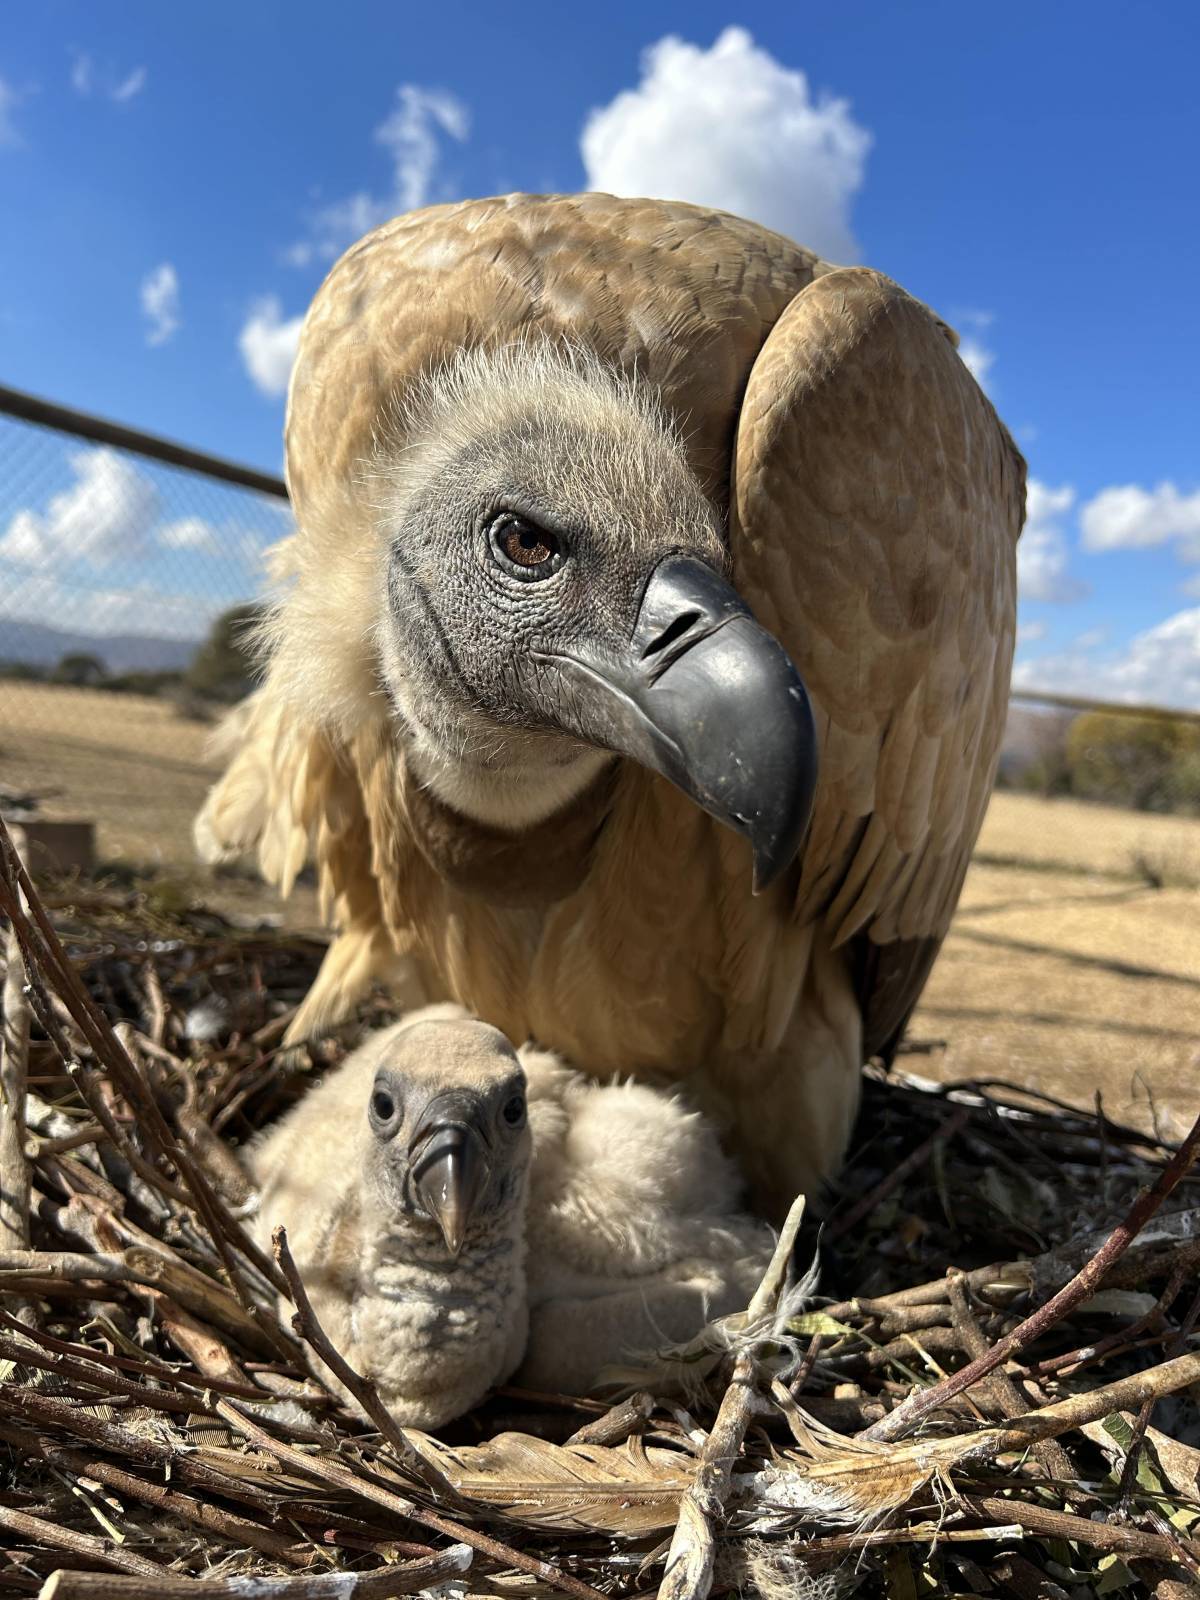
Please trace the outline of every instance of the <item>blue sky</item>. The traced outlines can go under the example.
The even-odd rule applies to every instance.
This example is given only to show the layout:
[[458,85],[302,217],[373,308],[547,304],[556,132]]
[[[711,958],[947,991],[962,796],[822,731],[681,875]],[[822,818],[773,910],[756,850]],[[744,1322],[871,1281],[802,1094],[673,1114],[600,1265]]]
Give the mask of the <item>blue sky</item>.
[[[1200,706],[1200,300],[1190,283],[1200,251],[1200,100],[1195,91],[1200,8],[1179,4],[937,4],[524,6],[343,4],[42,3],[9,11],[0,51],[0,380],[270,468],[280,467],[281,390],[298,319],[336,250],[366,224],[412,203],[508,190],[604,187],[698,199],[756,216],[839,259],[859,258],[886,271],[957,323],[974,366],[1027,454],[1036,487],[1023,554],[1021,682]],[[0,609],[12,612],[39,562],[71,552],[79,582],[113,594],[170,580],[183,614],[212,542],[265,543],[272,516],[226,511],[180,533],[187,509],[140,498],[141,555],[121,551],[88,521],[97,483],[112,491],[113,463],[82,464],[72,448],[38,481],[0,472]],[[114,597],[112,627],[130,617]]]

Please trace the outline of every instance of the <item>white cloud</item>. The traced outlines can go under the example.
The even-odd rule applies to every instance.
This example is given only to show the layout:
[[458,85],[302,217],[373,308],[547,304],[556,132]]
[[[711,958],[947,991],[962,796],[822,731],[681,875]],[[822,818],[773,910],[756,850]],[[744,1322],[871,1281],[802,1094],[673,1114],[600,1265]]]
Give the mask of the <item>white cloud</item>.
[[12,118],[12,112],[19,102],[19,96],[4,79],[0,78],[0,146],[18,147],[22,142]]
[[61,579],[57,573],[42,570],[20,574],[15,581],[0,585],[0,618],[40,623],[101,637],[123,635],[197,641],[205,636],[213,618],[232,602],[217,595],[192,595],[163,591],[147,580],[127,590],[75,583]]
[[708,51],[674,36],[667,36],[643,52],[640,84],[589,115],[580,143],[589,188],[623,195],[685,200],[733,211],[779,231],[838,262],[856,261],[859,251],[850,226],[850,205],[862,182],[871,135],[852,118],[848,101],[823,96],[814,102],[805,74],[782,66],[741,27],[727,27]]
[[1105,488],[1082,508],[1080,518],[1084,544],[1088,549],[1098,551],[1145,548],[1179,539],[1182,543],[1185,558],[1200,560],[1200,490],[1185,496],[1172,482],[1163,482],[1151,491],[1134,484]]
[[212,525],[201,517],[191,516],[166,524],[159,530],[158,537],[160,544],[167,548],[185,550],[199,550],[208,553],[218,553],[220,546],[216,532]]
[[301,314],[284,322],[278,297],[270,296],[257,303],[239,335],[239,345],[244,365],[252,380],[262,393],[271,396],[283,395],[286,391],[299,340],[303,319]]
[[138,66],[120,78],[111,68],[98,69],[92,57],[86,53],[77,53],[73,61],[70,76],[71,86],[78,95],[85,98],[97,91],[115,103],[124,104],[136,97],[144,88],[148,78],[148,69],[144,66]]
[[399,213],[421,207],[429,201],[441,147],[440,140],[448,138],[460,143],[467,138],[471,122],[467,108],[450,92],[401,83],[392,111],[374,131],[374,140],[388,151],[392,165],[391,190],[379,196],[364,189],[319,209],[311,218],[311,237],[294,243],[284,251],[284,259],[289,265],[304,266],[317,256],[330,260],[365,233]]
[[994,314],[988,311],[972,310],[957,310],[951,319],[960,332],[959,355],[980,386],[988,392],[988,376],[996,358],[995,353],[985,341],[984,335],[994,320]]
[[147,335],[148,345],[157,346],[167,343],[180,326],[179,285],[177,273],[172,263],[162,263],[145,276],[140,287],[141,308],[150,325]]
[[1084,697],[1186,708],[1200,708],[1200,606],[1179,612],[1133,638],[1122,651],[1103,656],[1088,648],[1086,636],[1065,652],[1020,663],[1014,672],[1014,686],[1080,695]]
[[69,457],[69,466],[76,480],[73,486],[52,498],[44,514],[25,509],[14,514],[0,543],[0,555],[24,565],[42,567],[55,563],[63,565],[83,560],[95,568],[142,551],[159,509],[159,492],[125,457],[107,447],[77,451]]
[[959,347],[959,355],[974,377],[981,388],[987,389],[987,378],[995,359],[995,354],[973,335],[961,336]]
[[1016,642],[1018,647],[1041,640],[1047,634],[1048,626],[1044,620],[1035,620],[1020,624],[1017,629]]
[[1017,548],[1019,594],[1022,600],[1068,602],[1081,599],[1087,587],[1068,573],[1069,552],[1065,537],[1058,524],[1060,518],[1070,510],[1075,500],[1075,490],[1069,486],[1052,488],[1031,477],[1027,487],[1027,508],[1026,523]]
[[112,88],[111,97],[116,103],[126,103],[142,91],[148,79],[148,70],[143,66],[138,66]]

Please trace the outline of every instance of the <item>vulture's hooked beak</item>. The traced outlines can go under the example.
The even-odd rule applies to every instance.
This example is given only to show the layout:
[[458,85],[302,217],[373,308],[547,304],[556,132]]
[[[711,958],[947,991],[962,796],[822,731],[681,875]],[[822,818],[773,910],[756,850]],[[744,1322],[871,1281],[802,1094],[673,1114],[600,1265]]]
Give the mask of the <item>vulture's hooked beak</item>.
[[753,849],[755,893],[766,889],[794,859],[809,823],[817,778],[817,743],[814,719],[804,683],[781,644],[755,620],[740,595],[709,566],[690,556],[675,555],[664,558],[650,574],[627,649],[621,656],[578,648],[540,658],[565,680],[566,720],[577,734],[661,773],[711,816],[747,837]]
[[475,1097],[464,1091],[449,1091],[432,1099],[414,1134],[409,1150],[411,1182],[423,1210],[437,1222],[451,1256],[457,1258],[461,1251],[474,1209],[486,1184],[490,1167],[485,1142],[479,1127],[481,1108]]

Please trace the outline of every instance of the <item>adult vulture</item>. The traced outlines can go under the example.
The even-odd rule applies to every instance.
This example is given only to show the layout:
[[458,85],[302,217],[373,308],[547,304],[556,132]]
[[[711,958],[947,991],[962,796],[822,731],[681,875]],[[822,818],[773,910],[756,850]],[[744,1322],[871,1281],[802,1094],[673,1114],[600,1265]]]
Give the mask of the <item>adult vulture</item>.
[[530,1037],[594,1074],[682,1079],[740,1159],[760,1208],[774,1215],[838,1163],[851,1126],[865,1057],[891,1058],[950,921],[989,795],[1005,716],[1015,624],[1015,548],[1024,513],[1024,461],[936,315],[875,270],[836,267],[760,226],[691,204],[586,196],[510,196],[423,209],[377,228],[336,263],[307,314],[291,382],[286,430],[288,481],[298,528],[279,565],[289,580],[269,628],[266,679],[225,731],[230,763],[197,825],[208,858],[256,847],[264,873],[285,891],[311,855],[338,935],[291,1032],[300,1038],[342,1017],[373,980],[392,981],[406,1000],[454,998],[519,1042]]

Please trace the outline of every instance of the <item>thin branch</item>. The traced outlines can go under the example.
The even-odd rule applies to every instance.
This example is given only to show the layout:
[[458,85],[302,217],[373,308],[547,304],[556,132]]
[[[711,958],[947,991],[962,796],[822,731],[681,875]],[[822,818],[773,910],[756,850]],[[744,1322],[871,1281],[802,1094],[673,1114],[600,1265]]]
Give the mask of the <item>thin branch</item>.
[[384,1567],[368,1572],[336,1572],[288,1577],[262,1576],[194,1579],[172,1576],[157,1580],[153,1587],[137,1579],[113,1578],[102,1574],[62,1571],[55,1573],[43,1588],[38,1600],[168,1600],[175,1596],[207,1600],[295,1600],[389,1600],[393,1596],[410,1594],[460,1577],[471,1565],[471,1550],[460,1544],[418,1560]]
[[119,1466],[75,1448],[59,1444],[26,1430],[0,1424],[0,1439],[75,1476],[93,1479],[118,1493],[226,1539],[238,1549],[249,1547],[293,1565],[306,1565],[310,1554],[293,1539],[265,1528],[250,1519],[206,1501],[202,1501],[166,1485],[151,1482]]
[[[749,1339],[735,1359],[732,1375],[708,1437],[701,1450],[694,1479],[681,1499],[677,1524],[668,1553],[657,1600],[705,1600],[712,1586],[716,1551],[716,1524],[723,1519],[734,1467],[757,1405],[759,1341]],[[747,1312],[747,1328],[752,1329],[778,1314],[782,1286],[804,1212],[804,1196],[793,1202],[772,1258]]]
[[[25,1108],[30,1026],[30,1010],[25,981],[25,966],[16,929],[10,925],[6,942],[6,968],[0,1012],[0,1247],[27,1248],[29,1244],[30,1167],[25,1151]],[[13,850],[19,855],[24,850],[24,831],[14,827],[12,834]]]
[[980,1497],[961,1495],[958,1500],[965,1510],[984,1521],[1016,1523],[1036,1534],[1078,1542],[1098,1549],[1158,1560],[1175,1561],[1177,1550],[1172,1540],[1123,1525],[1100,1522],[1026,1502],[997,1497]]
[[86,1534],[0,1504],[0,1527],[21,1538],[53,1548],[68,1551],[75,1555],[128,1574],[153,1580],[158,1585],[172,1576],[159,1564],[116,1545],[114,1541]]
[[[968,1356],[973,1359],[979,1359],[986,1355],[990,1346],[970,1306],[961,1275],[950,1274],[949,1289],[954,1321]],[[994,1372],[990,1380],[991,1388],[1003,1416],[1010,1419],[1025,1414],[1029,1405],[1012,1379],[1002,1372]],[[1044,1440],[1035,1447],[1035,1454],[1050,1478],[1068,1482],[1075,1477],[1074,1469],[1063,1447],[1055,1440]]]
[[995,1344],[989,1352],[930,1388],[914,1392],[892,1412],[863,1432],[862,1439],[884,1442],[898,1439],[944,1403],[986,1377],[1011,1356],[1036,1340],[1093,1294],[1104,1277],[1190,1169],[1200,1150],[1200,1116],[1154,1185],[1140,1193],[1125,1218],[1075,1277],[1046,1303]]
[[288,1245],[286,1228],[281,1224],[272,1231],[274,1257],[287,1284],[296,1309],[293,1325],[297,1333],[308,1342],[319,1357],[356,1400],[390,1446],[400,1464],[420,1480],[453,1500],[458,1498],[452,1485],[438,1467],[427,1461],[415,1450],[382,1402],[375,1384],[354,1370],[328,1338],[310,1301]]
[[338,1460],[298,1450],[274,1438],[231,1401],[222,1400],[216,1404],[217,1412],[254,1443],[305,1476],[381,1505],[392,1513],[471,1547],[502,1566],[518,1569],[579,1600],[607,1600],[597,1589],[551,1564],[506,1545],[475,1528],[455,1522],[371,1480],[359,1476]]

